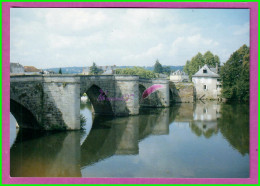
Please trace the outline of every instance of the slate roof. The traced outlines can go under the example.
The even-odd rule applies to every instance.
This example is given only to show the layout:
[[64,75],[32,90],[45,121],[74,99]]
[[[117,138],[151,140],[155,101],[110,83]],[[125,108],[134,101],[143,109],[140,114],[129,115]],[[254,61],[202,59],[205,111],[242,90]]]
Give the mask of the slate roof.
[[174,72],[173,71],[172,75],[186,75],[186,73],[182,71],[178,70]]
[[[220,77],[219,74],[215,73],[217,72],[216,68],[209,68],[206,64],[200,69],[198,69],[200,70],[191,77],[213,77],[217,78]],[[207,70],[206,74],[205,72],[204,74],[203,70]]]

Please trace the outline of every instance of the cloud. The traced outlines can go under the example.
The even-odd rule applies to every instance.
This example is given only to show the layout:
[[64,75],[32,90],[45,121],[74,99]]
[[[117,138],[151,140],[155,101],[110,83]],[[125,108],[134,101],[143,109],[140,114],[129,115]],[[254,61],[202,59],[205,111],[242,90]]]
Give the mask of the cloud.
[[[209,25],[207,28],[201,27],[201,24],[195,20],[191,23],[192,17],[185,17],[185,10],[165,9],[117,9],[79,8],[75,9],[71,8],[42,8],[38,9],[30,8],[21,8],[17,9],[11,9],[11,60],[18,62],[24,65],[33,65],[39,68],[57,67],[64,66],[90,66],[94,60],[99,65],[136,65],[149,66],[153,65],[157,57],[163,65],[184,65],[184,63],[198,52],[203,52],[210,50],[222,58],[222,50],[227,48],[226,52],[232,53],[231,48],[239,48],[239,46],[233,46],[239,44],[244,41],[237,35],[225,39],[216,37],[210,34],[213,28]],[[236,24],[241,27],[234,28],[237,34],[245,33],[246,24]],[[220,29],[223,33],[221,37],[227,35],[231,31]],[[229,44],[223,43],[229,39]],[[241,39],[240,43],[236,42]]]
[[173,59],[177,59],[176,62],[176,66],[179,62],[179,64],[185,64],[186,61],[190,59],[199,52],[204,53],[209,50],[214,52],[216,47],[220,44],[216,41],[215,41],[212,39],[202,37],[200,34],[195,34],[186,37],[182,37],[182,36],[175,39],[172,43],[170,47],[169,54]]
[[107,21],[107,18],[105,14],[100,10],[95,11],[91,10],[90,11],[86,11],[82,9],[59,9],[53,8],[55,9],[49,9],[46,11],[44,10],[42,14],[39,14],[42,18],[43,16],[47,26],[48,26],[51,30],[54,26],[56,30],[61,31],[79,31],[102,27]]
[[235,31],[234,30],[234,35],[238,35],[249,34],[249,32],[250,26],[248,21],[247,23],[246,23],[242,25],[237,25],[232,27]]

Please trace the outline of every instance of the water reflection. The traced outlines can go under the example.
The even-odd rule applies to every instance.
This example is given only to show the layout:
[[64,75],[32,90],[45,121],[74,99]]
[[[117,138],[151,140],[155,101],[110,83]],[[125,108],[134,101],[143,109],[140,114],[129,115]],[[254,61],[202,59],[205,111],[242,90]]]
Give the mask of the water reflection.
[[[139,170],[146,170],[146,173],[142,172],[136,175],[128,171],[122,175],[125,177],[156,177],[155,172],[159,170],[148,170],[144,167],[147,163],[152,165],[155,162],[148,155],[145,159],[145,164],[141,168],[135,163],[140,161],[143,153],[154,148],[160,151],[165,152],[162,158],[156,160],[162,164],[171,171],[157,175],[161,177],[246,177],[249,173],[249,116],[248,105],[233,105],[223,104],[216,102],[198,102],[195,104],[188,103],[175,105],[169,108],[153,109],[142,109],[139,116],[121,117],[93,117],[91,110],[91,104],[81,104],[81,112],[87,119],[86,131],[80,131],[53,133],[42,133],[25,130],[19,132],[11,149],[11,176],[17,176],[78,177],[82,176],[87,177],[99,177],[99,175],[107,177],[120,177],[120,172],[113,176],[112,171],[117,172],[111,167],[120,165],[121,156],[127,163],[128,169],[135,168]],[[241,172],[237,173],[231,173],[232,164],[224,163],[226,171],[216,172],[219,168],[219,161],[211,161],[218,158],[218,153],[226,153],[225,161],[229,162],[230,159],[238,161],[237,165]],[[206,149],[201,149],[207,143],[207,150],[211,154],[201,154],[198,156],[206,161],[199,164],[193,161],[197,153]],[[173,170],[174,167],[187,170],[193,168],[198,171],[194,174],[189,173],[177,174],[178,170]],[[196,146],[192,146],[193,150],[188,152],[193,153],[194,157],[188,155],[187,151],[195,141]],[[164,139],[164,145],[158,148],[159,139]],[[174,166],[169,163],[164,165],[163,161],[176,161]],[[99,172],[95,172],[95,168],[100,168]],[[239,155],[232,150],[234,149],[242,155]],[[189,126],[187,128],[181,129],[182,126]],[[112,165],[107,162],[113,161]],[[106,162],[106,166],[101,162]],[[188,149],[182,149],[186,146]],[[130,160],[129,157],[135,157]],[[210,168],[208,162],[211,162]],[[173,174],[169,174],[172,170]]]
[[194,107],[193,118],[190,126],[193,133],[199,136],[203,135],[204,137],[209,138],[213,135],[216,135],[218,132],[217,119],[220,118],[220,103],[211,101],[212,102],[208,102],[198,101]]
[[237,149],[242,155],[249,154],[249,105],[247,104],[225,104],[221,105],[221,113],[222,117],[220,117],[217,123],[218,123],[219,129],[224,137],[231,144],[233,148]]
[[18,134],[15,142],[12,147],[10,151],[10,175],[13,177],[77,177],[81,177],[80,166],[80,158],[79,131],[54,133],[34,131],[28,130],[20,130]]

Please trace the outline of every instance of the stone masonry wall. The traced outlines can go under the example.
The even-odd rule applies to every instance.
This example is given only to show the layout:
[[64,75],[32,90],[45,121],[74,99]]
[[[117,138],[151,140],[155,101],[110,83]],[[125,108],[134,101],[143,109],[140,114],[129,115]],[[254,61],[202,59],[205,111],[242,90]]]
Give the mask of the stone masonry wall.
[[176,82],[178,83],[170,82],[170,89],[172,94],[172,98],[174,103],[183,102],[183,103],[194,102],[194,87],[192,83]]
[[115,115],[134,115],[139,114],[139,90],[138,85],[139,77],[137,76],[115,76],[115,95],[114,99]]
[[59,75],[53,76],[48,75],[44,76],[43,83],[44,100],[43,105],[43,118],[44,124],[47,129],[70,129],[68,130],[75,129],[80,129],[80,78],[75,76],[57,76]]
[[[158,84],[162,85],[165,87],[162,89],[160,89],[149,95],[147,98],[143,99],[141,97],[140,102],[140,106],[147,107],[167,107],[170,105],[169,98],[169,81],[165,79],[149,80],[151,79],[140,79],[138,83],[146,89],[153,85]],[[140,96],[141,96],[143,92],[140,92]]]

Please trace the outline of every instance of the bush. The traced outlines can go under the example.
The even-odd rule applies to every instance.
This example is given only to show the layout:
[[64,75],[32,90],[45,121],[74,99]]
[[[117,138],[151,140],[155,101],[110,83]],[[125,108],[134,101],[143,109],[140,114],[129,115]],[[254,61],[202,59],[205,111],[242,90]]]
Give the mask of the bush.
[[152,78],[156,78],[157,77],[155,73],[151,71],[145,69],[141,67],[135,67],[133,68],[128,68],[120,69],[116,69],[116,74],[132,75],[137,75],[143,78],[148,78],[148,79]]

